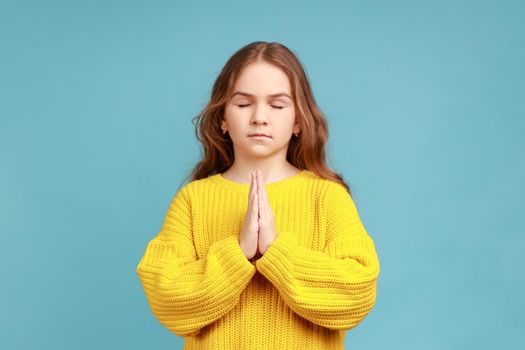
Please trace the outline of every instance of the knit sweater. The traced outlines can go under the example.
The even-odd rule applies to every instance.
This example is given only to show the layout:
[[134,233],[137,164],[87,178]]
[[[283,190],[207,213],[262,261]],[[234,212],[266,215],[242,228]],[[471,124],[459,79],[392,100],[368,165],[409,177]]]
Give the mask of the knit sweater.
[[184,337],[184,349],[230,350],[285,349],[344,349],[345,332],[355,327],[371,312],[376,300],[376,289],[380,266],[373,241],[363,226],[353,199],[343,186],[333,181],[321,178],[309,170],[302,171],[281,181],[265,184],[268,200],[274,214],[277,236],[261,257],[252,262],[243,255],[238,239],[248,207],[249,184],[235,182],[224,177],[221,173],[187,183],[180,188],[171,201],[160,232],[150,240],[136,270],[152,313],[164,326],[176,335]]

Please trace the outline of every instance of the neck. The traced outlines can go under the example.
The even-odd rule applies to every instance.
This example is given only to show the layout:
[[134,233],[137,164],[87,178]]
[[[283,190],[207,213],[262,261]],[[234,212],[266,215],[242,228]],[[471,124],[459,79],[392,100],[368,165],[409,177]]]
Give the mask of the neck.
[[300,170],[285,160],[284,162],[276,164],[263,161],[259,161],[248,163],[235,162],[223,175],[227,178],[236,182],[243,183],[250,183],[250,173],[260,169],[263,183],[270,183],[282,180],[298,173]]

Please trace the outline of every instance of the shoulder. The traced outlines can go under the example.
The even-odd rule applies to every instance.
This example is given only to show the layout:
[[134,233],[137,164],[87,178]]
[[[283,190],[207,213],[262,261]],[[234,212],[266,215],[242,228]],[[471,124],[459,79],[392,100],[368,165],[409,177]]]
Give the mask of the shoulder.
[[321,177],[313,172],[307,170],[302,178],[305,191],[296,191],[296,193],[300,193],[301,196],[306,196],[318,202],[320,208],[326,212],[333,213],[342,210],[355,208],[355,204],[350,194],[347,190],[345,186],[333,180]]
[[325,180],[325,198],[330,197],[334,197],[338,199],[351,199],[350,193],[347,190],[343,185],[335,181],[329,180]]
[[346,187],[338,182],[332,180],[326,179],[321,179],[322,187],[322,200],[323,206],[325,210],[329,215],[339,215],[343,213],[356,212],[357,210],[356,204],[350,193],[347,191]]
[[307,182],[314,188],[318,191],[321,196],[321,198],[326,199],[329,197],[344,198],[351,196],[343,185],[337,182],[330,179],[326,179],[319,176],[313,172],[307,170],[304,177]]
[[210,177],[194,180],[186,182],[179,186],[178,190],[176,192],[175,197],[179,197],[189,202],[190,202],[196,198],[200,197],[205,196],[210,189],[211,181],[210,182],[211,176]]

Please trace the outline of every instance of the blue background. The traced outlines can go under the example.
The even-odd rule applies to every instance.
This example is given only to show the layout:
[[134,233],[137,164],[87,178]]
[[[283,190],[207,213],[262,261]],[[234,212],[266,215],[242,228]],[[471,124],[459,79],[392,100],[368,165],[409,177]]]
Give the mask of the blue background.
[[184,177],[201,155],[190,119],[204,107],[217,74],[231,54],[251,41],[279,41],[292,49],[304,63],[318,103],[328,118],[330,130],[328,151],[332,167],[343,174],[351,186],[364,224],[375,243],[382,264],[376,306],[360,325],[346,334],[346,349],[524,349],[525,278],[522,266],[524,245],[525,113],[524,103],[525,59],[525,2],[519,1],[419,1],[288,1],[240,2],[108,1],[1,1],[0,6],[0,193],[0,276],[0,348],[7,349],[182,349],[182,339],[169,332],[152,316],[135,270],[148,241],[158,233],[169,204]]

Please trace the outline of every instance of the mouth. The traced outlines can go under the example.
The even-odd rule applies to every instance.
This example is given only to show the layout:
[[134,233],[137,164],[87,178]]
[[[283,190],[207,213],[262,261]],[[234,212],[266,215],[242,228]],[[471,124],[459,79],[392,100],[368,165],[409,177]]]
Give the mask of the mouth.
[[248,137],[263,138],[261,137],[270,138],[272,137],[266,134],[259,133],[256,133],[248,135]]

